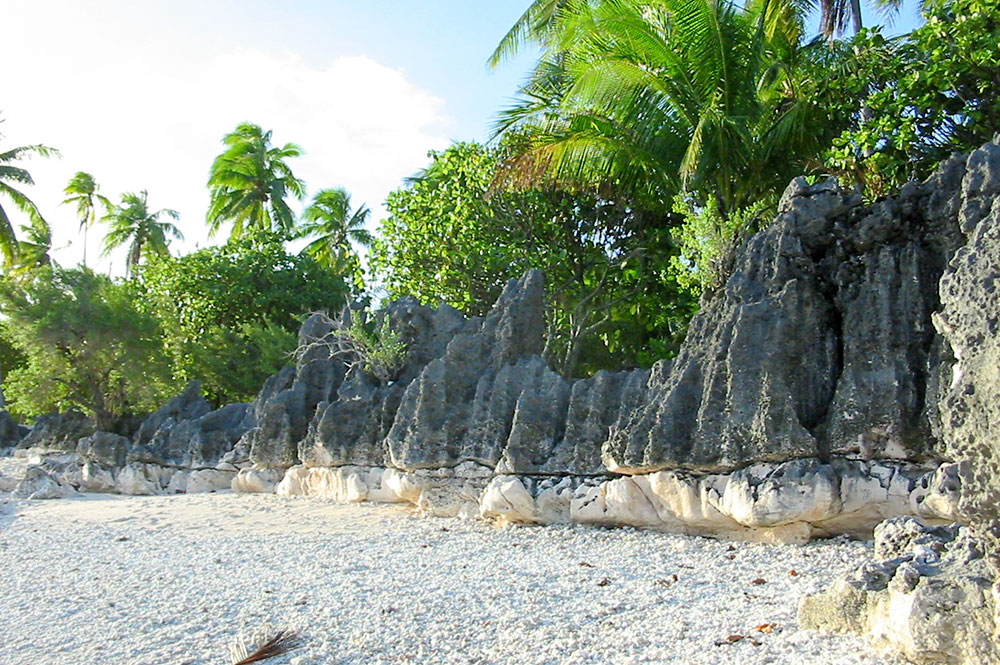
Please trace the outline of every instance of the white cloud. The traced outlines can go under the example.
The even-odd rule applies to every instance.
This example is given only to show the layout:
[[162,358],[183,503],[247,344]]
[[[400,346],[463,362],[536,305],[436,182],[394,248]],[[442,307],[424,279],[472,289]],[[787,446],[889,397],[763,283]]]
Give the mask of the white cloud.
[[[426,151],[446,146],[449,120],[444,114],[444,101],[410,83],[402,72],[384,66],[365,56],[339,57],[325,66],[313,66],[294,53],[277,53],[250,49],[201,54],[191,47],[130,34],[128,42],[107,43],[114,34],[123,34],[128,26],[104,25],[97,33],[74,29],[73,22],[87,20],[83,14],[62,16],[44,40],[44,47],[12,44],[6,49],[33,48],[15,67],[0,64],[0,89],[18,94],[0,99],[4,121],[0,148],[40,142],[60,149],[63,159],[26,163],[38,184],[27,191],[53,225],[58,262],[74,265],[83,254],[77,221],[70,206],[59,206],[66,181],[79,169],[94,174],[104,194],[114,199],[123,191],[149,190],[151,206],[178,209],[186,250],[209,243],[203,221],[208,199],[205,183],[210,163],[221,150],[220,138],[244,120],[273,130],[273,143],[296,142],[307,154],[290,164],[312,191],[329,186],[347,187],[355,204],[367,203],[378,219],[385,195],[426,162]],[[97,253],[99,229],[89,238],[89,264]]]

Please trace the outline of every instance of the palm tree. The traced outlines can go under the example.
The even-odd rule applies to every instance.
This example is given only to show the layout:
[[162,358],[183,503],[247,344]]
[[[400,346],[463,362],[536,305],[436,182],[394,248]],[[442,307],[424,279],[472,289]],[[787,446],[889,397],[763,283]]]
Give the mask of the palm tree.
[[364,204],[352,212],[349,193],[343,188],[322,189],[315,195],[311,204],[303,211],[301,224],[296,231],[296,238],[316,237],[302,250],[321,264],[341,272],[348,268],[351,251],[351,243],[368,248],[374,239],[365,226],[371,212]]
[[[573,11],[573,6],[581,0],[534,0],[528,8],[502,39],[488,61],[490,67],[495,67],[521,50],[525,44],[532,43],[544,46],[558,30],[561,12]],[[786,10],[795,14],[798,23],[802,25],[807,15],[815,11],[819,11],[819,23],[820,33],[829,40],[844,34],[850,24],[855,35],[862,29],[861,0],[782,0]],[[887,20],[899,13],[904,0],[869,0]],[[596,5],[609,0],[589,0],[589,4]],[[744,5],[759,4],[760,0],[747,0]],[[932,0],[921,0],[922,5]]]
[[247,232],[256,230],[273,231],[287,235],[293,231],[295,219],[285,199],[290,195],[301,200],[305,194],[305,183],[293,175],[285,160],[302,155],[302,149],[294,143],[287,143],[279,149],[270,145],[272,131],[264,131],[255,124],[243,123],[222,139],[227,149],[215,159],[211,167],[208,183],[211,195],[207,221],[213,236],[226,221],[234,223],[229,238],[238,238]]
[[126,275],[130,276],[142,258],[151,254],[164,255],[168,254],[169,236],[182,241],[184,236],[175,225],[166,221],[159,221],[160,216],[165,215],[175,220],[179,218],[178,212],[170,209],[163,209],[153,212],[148,211],[147,191],[143,190],[139,194],[129,193],[122,194],[122,203],[109,208],[107,214],[100,220],[110,224],[110,229],[104,239],[104,256],[119,246],[129,243],[126,271]]
[[804,83],[793,76],[796,61],[801,58],[799,25],[786,3],[764,0],[744,8],[718,0],[581,1],[566,3],[545,27],[545,54],[521,91],[519,103],[501,115],[497,132],[515,136],[516,155],[507,161],[509,183],[533,184],[543,179],[565,183],[610,186],[648,204],[666,206],[677,191],[701,192],[703,205],[712,205],[724,216],[781,188],[801,167],[801,159],[819,150],[824,137]]
[[65,194],[69,195],[62,204],[76,204],[78,215],[80,219],[80,228],[83,232],[84,238],[83,265],[87,266],[87,232],[96,220],[96,214],[95,199],[106,208],[111,208],[112,205],[109,200],[98,192],[99,187],[92,175],[82,171],[76,173],[64,189]]
[[52,238],[50,229],[47,225],[43,227],[31,226],[21,226],[26,238],[18,242],[18,256],[16,264],[12,267],[11,274],[20,275],[27,274],[44,267],[51,267],[54,263],[50,256]]
[[[0,192],[20,210],[28,216],[30,227],[33,233],[41,236],[50,235],[49,226],[34,203],[24,194],[10,183],[21,185],[33,185],[34,181],[28,171],[12,163],[33,154],[43,157],[58,156],[58,151],[43,145],[36,144],[14,148],[0,154]],[[7,268],[13,267],[19,256],[19,245],[14,229],[7,212],[0,205],[0,252],[3,256],[3,265]]]

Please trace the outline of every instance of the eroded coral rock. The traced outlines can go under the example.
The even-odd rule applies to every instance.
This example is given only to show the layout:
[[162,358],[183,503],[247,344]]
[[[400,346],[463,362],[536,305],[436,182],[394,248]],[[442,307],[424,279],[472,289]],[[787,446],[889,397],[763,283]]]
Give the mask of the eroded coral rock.
[[17,484],[12,493],[12,497],[18,499],[50,499],[61,498],[73,495],[76,491],[73,486],[60,482],[55,475],[41,465],[29,465],[25,471],[25,475]]
[[993,638],[993,595],[982,542],[974,538],[967,527],[927,527],[911,517],[884,522],[875,531],[875,558],[839,580],[827,591],[805,597],[800,604],[798,620],[802,628],[860,633],[867,636],[878,650],[900,653],[912,662],[922,664],[977,665],[1000,662],[1000,653]]

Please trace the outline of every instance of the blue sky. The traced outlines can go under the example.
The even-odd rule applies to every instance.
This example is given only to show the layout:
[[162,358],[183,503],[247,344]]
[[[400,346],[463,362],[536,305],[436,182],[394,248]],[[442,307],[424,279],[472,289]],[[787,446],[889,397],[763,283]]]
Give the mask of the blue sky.
[[[209,243],[203,220],[208,198],[204,186],[210,162],[220,150],[219,139],[246,119],[273,130],[275,143],[298,142],[307,154],[291,164],[311,190],[342,185],[352,192],[354,204],[367,203],[379,220],[385,195],[426,163],[427,150],[445,148],[451,140],[485,140],[494,112],[506,105],[531,63],[531,53],[493,72],[484,64],[496,44],[529,4],[529,0],[77,0],[4,0],[5,56],[0,63],[1,147],[41,142],[62,150],[62,159],[28,163],[37,183],[29,192],[53,226],[57,260],[65,266],[79,262],[84,248],[73,209],[59,205],[66,182],[78,169],[92,173],[112,200],[125,191],[148,190],[152,206],[178,209],[185,251]],[[904,8],[896,29],[906,29],[917,23],[912,1]],[[99,228],[89,237],[89,263],[98,254]],[[100,265],[122,265],[121,256],[112,255]]]

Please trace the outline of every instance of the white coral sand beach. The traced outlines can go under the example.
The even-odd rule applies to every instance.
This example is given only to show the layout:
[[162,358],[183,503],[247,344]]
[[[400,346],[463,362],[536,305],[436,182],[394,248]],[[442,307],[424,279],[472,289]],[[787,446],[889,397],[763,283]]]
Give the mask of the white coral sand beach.
[[420,517],[402,506],[332,504],[318,500],[226,493],[141,497],[85,495],[54,501],[6,501],[0,517],[0,662],[5,665],[86,664],[224,665],[233,637],[267,625],[299,630],[303,646],[271,663],[385,664],[394,663],[515,664],[686,663],[693,664],[875,664],[900,662],[878,656],[858,638],[798,630],[795,619],[799,597],[822,588],[868,553],[866,544],[840,539],[797,546],[746,544],[636,530],[568,526],[499,528],[482,522]]

